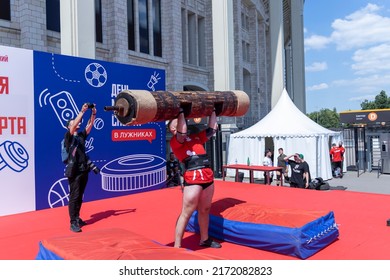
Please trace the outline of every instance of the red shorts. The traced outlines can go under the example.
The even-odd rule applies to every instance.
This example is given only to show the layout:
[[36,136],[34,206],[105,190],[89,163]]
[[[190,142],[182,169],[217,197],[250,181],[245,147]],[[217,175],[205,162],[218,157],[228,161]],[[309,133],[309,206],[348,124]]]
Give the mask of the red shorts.
[[189,170],[185,171],[184,176],[184,180],[188,185],[203,184],[212,183],[214,179],[214,175],[212,169],[210,168],[201,168],[203,169]]

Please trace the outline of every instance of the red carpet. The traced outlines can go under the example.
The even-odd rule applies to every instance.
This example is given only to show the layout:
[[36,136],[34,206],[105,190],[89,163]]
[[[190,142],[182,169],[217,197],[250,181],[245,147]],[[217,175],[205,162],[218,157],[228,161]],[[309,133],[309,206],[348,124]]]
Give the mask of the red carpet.
[[[311,260],[390,260],[390,227],[386,227],[386,221],[390,216],[390,196],[334,190],[330,191],[321,191],[307,190],[243,183],[216,181],[215,201],[227,198],[232,198],[270,208],[274,207],[278,208],[314,211],[333,211],[340,231],[339,239],[308,259]],[[181,188],[169,188],[151,192],[85,203],[82,209],[82,218],[89,223],[78,235],[99,230],[114,228],[125,229],[165,245],[172,245],[173,240],[175,223],[181,207]],[[0,259],[19,260],[28,260],[35,259],[39,249],[38,245],[41,240],[77,235],[69,231],[68,211],[67,207],[57,208],[0,217]],[[199,236],[186,232],[182,246],[203,254],[214,255],[219,258],[245,260],[259,260],[263,259],[272,260],[296,259],[288,256],[223,242],[221,249],[202,248],[198,246]]]

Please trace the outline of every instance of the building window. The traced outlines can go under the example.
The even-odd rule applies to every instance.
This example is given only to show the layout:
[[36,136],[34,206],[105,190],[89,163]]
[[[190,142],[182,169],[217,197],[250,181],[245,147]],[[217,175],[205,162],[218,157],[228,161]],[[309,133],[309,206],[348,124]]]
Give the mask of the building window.
[[188,48],[189,60],[189,64],[197,65],[197,55],[196,48],[197,50],[196,37],[196,33],[197,35],[196,28],[196,15],[193,13],[189,13],[188,16],[188,24],[187,28],[188,40]]
[[128,36],[128,49],[131,50],[135,51],[135,24],[134,5],[134,1],[132,0],[128,0],[127,3],[127,16]]
[[[60,24],[61,26],[60,17],[60,0],[46,0],[46,19],[47,29],[53,31],[60,32]],[[103,42],[102,27],[102,11],[101,0],[95,0],[95,23],[96,41],[101,43]]]
[[206,66],[206,59],[205,40],[205,19],[203,18],[198,18],[198,65],[201,66]]
[[148,30],[149,26],[148,21],[148,1],[146,0],[139,0],[138,3],[139,7],[138,11],[139,15],[139,26],[140,46],[140,52],[148,54],[149,52],[149,34]]
[[250,62],[250,47],[249,43],[248,43],[244,41],[242,41],[242,55],[243,61],[248,62]]
[[60,32],[60,0],[46,0],[46,21],[47,29],[53,31]]
[[244,91],[247,92],[251,92],[251,76],[250,72],[246,69],[243,69],[243,83]]
[[182,37],[182,57],[183,63],[188,63],[188,59],[187,52],[188,48],[187,39],[187,32],[186,28],[187,24],[187,14],[186,10],[182,9],[181,16]]
[[192,65],[204,67],[206,66],[206,22],[205,18],[191,11],[186,10],[182,8],[182,47],[183,63],[187,63]]
[[95,0],[95,26],[96,38],[96,42],[103,43],[102,18],[102,9],[101,0]]
[[161,0],[127,0],[128,42],[128,49],[130,50],[137,51],[148,54],[152,51],[154,56],[162,56],[162,43],[161,20]]
[[160,0],[153,0],[152,4],[153,16],[153,37],[154,51],[154,55],[157,56],[162,57],[162,45],[161,24],[161,7]]
[[6,20],[10,21],[11,19],[10,1],[11,0],[1,0],[0,3],[0,19]]
[[245,31],[249,31],[249,15],[243,12],[242,14],[241,12],[241,23],[242,29],[247,30]]
[[248,32],[250,29],[250,15],[249,11],[253,9],[250,7],[243,3],[242,2],[241,11],[241,28],[246,31]]

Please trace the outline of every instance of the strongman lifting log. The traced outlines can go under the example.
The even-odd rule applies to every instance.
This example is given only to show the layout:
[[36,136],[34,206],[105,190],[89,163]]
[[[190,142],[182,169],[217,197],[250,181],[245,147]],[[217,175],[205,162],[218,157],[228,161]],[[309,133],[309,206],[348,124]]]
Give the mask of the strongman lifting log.
[[120,122],[125,125],[129,125],[144,124],[149,122],[170,120],[176,118],[182,107],[186,118],[199,118],[212,115],[211,114],[215,108],[217,116],[231,116],[229,117],[243,116],[247,111],[249,107],[249,97],[245,92],[236,90],[232,91],[217,91],[213,92],[195,91],[184,91],[180,92],[162,91],[126,90],[119,93],[115,100],[114,106],[105,106],[104,111],[113,111]]

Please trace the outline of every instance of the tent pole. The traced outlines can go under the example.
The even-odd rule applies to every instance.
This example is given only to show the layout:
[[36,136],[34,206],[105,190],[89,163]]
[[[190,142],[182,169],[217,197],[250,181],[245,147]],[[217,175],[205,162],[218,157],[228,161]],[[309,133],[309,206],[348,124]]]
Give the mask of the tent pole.
[[318,152],[319,148],[319,137],[321,136],[317,136],[316,139],[316,177],[320,177],[317,175],[320,174],[319,171],[319,166],[318,162],[319,156],[318,157],[319,153],[318,155],[319,150]]

